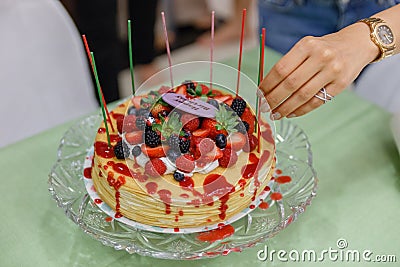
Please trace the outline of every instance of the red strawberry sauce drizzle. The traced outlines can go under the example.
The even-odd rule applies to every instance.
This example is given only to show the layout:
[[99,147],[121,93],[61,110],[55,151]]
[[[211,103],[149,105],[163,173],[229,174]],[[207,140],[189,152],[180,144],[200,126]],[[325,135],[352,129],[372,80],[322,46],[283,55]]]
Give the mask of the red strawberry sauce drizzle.
[[96,154],[103,158],[112,158],[114,157],[114,153],[112,147],[109,147],[107,142],[97,141],[96,143],[95,141],[94,147]]
[[198,234],[197,239],[204,242],[208,242],[212,243],[216,241],[224,239],[234,234],[234,228],[230,225],[225,225],[216,229]]
[[116,211],[115,218],[121,218],[122,216],[121,212],[120,211],[120,194],[119,190],[121,186],[125,184],[126,181],[124,176],[119,176],[115,181],[114,177],[114,173],[110,172],[109,171],[107,178],[108,184],[114,188],[116,192],[115,193],[116,206],[115,209]]

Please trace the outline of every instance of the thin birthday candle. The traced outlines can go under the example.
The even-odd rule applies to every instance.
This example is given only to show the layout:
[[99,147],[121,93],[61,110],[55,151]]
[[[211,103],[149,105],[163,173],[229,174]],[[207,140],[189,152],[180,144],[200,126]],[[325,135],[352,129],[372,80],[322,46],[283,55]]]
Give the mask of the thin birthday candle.
[[[100,84],[97,72],[94,56],[93,52],[91,52],[91,56],[93,65],[94,74],[98,91],[99,97],[100,98],[102,97]],[[108,145],[111,148],[110,134],[109,133],[107,121],[105,111],[105,109],[103,104],[100,100],[103,117],[104,122],[106,130]]]
[[169,66],[170,76],[171,84],[171,88],[175,87],[174,86],[173,84],[172,67],[172,63],[171,59],[170,48],[169,43],[167,30],[165,16],[164,12],[161,12],[163,27],[163,28],[165,39],[167,54]]
[[[264,73],[264,61],[265,35],[265,28],[262,28],[262,34],[260,34],[259,47],[259,62],[258,81],[258,86],[260,86]],[[260,97],[258,95],[256,91],[256,114],[258,114],[259,104],[258,98]],[[258,129],[258,127],[255,128]]]
[[[260,56],[259,73],[259,77],[258,84],[260,87],[260,84],[264,75],[264,57],[265,47],[266,29],[262,27],[262,31],[260,43]],[[261,132],[260,127],[260,123],[259,122],[257,126],[258,142],[258,146],[257,151],[259,154],[260,150],[260,142],[261,144],[260,138]],[[261,98],[260,98],[257,93],[257,107],[258,109],[256,115],[257,113],[257,121],[261,120],[260,119],[260,106]]]
[[133,62],[132,49],[132,41],[131,24],[131,20],[128,20],[128,38],[129,54],[130,72],[131,76],[132,90],[133,97],[135,95],[135,91],[134,76]]
[[[89,46],[85,35],[82,35],[83,40],[85,48],[85,49],[87,53],[88,58],[91,65],[92,71],[94,72],[93,64],[92,59],[90,52]],[[115,130],[113,126],[109,112],[104,98],[104,95],[101,88],[100,87],[101,93],[102,98],[101,99],[105,108],[105,109],[107,116],[108,121],[110,124],[112,131],[114,132]]]
[[214,37],[215,19],[215,11],[212,11],[211,18],[211,35],[210,52],[210,88],[212,91],[212,83],[213,73],[212,69],[213,61],[214,41]]
[[246,9],[243,9],[242,13],[242,17],[241,34],[240,41],[239,56],[238,69],[237,86],[236,91],[236,95],[237,97],[239,93],[240,75],[241,69],[242,53],[243,47],[244,31],[246,15]]

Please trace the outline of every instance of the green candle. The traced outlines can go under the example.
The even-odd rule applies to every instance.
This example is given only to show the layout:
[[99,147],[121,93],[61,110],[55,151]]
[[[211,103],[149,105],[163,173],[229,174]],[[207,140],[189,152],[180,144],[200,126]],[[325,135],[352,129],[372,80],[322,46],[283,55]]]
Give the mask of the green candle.
[[135,95],[134,75],[133,64],[132,47],[132,41],[131,24],[131,20],[128,20],[128,38],[129,54],[130,70],[132,86],[132,94]]
[[[91,56],[93,65],[93,70],[95,78],[99,99],[102,99],[101,88],[100,84],[96,67],[96,65],[93,52],[90,52]],[[107,120],[105,110],[104,105],[102,101],[100,101],[103,118],[106,130],[108,145],[111,149],[111,144],[110,137]]]

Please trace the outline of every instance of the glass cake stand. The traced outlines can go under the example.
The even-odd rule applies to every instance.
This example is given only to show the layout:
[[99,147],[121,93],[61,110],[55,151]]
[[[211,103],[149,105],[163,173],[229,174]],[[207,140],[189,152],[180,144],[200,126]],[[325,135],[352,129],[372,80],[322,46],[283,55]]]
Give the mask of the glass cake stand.
[[233,251],[239,252],[246,248],[251,247],[276,235],[297,219],[300,214],[304,212],[316,193],[317,185],[316,173],[312,166],[312,154],[308,138],[301,128],[287,120],[276,121],[276,147],[277,167],[282,173],[278,176],[290,176],[292,181],[283,183],[274,182],[271,191],[264,201],[263,207],[258,207],[239,220],[233,223],[234,233],[226,238],[212,242],[205,242],[198,239],[199,233],[157,233],[136,228],[112,219],[93,202],[87,192],[83,180],[83,165],[87,154],[93,144],[94,138],[101,120],[101,116],[95,115],[86,118],[72,126],[62,137],[58,151],[58,158],[49,175],[49,191],[59,207],[63,209],[66,215],[85,232],[105,245],[113,247],[117,250],[125,250],[129,253],[137,253],[141,255],[167,259],[195,259],[225,255]]

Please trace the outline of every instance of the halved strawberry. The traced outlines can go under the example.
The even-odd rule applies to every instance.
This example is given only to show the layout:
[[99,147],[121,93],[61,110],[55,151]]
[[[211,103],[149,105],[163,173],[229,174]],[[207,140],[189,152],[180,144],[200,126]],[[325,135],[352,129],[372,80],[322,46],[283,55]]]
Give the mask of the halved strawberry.
[[248,140],[242,149],[243,149],[244,152],[250,152],[254,150],[258,145],[258,138],[254,135],[249,133],[247,138]]
[[159,94],[161,95],[166,93],[170,91],[171,89],[170,87],[166,86],[161,86],[158,91]]
[[214,150],[215,145],[216,146],[213,140],[209,138],[203,138],[197,145],[198,149],[202,155],[204,155]]
[[144,144],[142,144],[141,148],[143,153],[147,156],[151,158],[158,158],[165,157],[167,150],[168,152],[169,147],[167,146],[159,146],[152,148]]
[[207,137],[209,134],[211,130],[212,129],[205,128],[202,128],[198,129],[192,132],[192,135],[196,137]]
[[214,96],[215,97],[216,96],[220,96],[223,94],[218,90],[214,89],[213,88],[212,93]]
[[234,98],[230,95],[219,95],[221,96],[216,96],[213,98],[219,102],[225,102],[233,99]]
[[184,95],[186,96],[187,94],[186,89],[186,85],[179,85],[176,89],[175,93],[179,94]]
[[187,154],[184,154],[176,159],[176,165],[179,170],[184,172],[188,173],[192,172],[195,167],[194,159],[191,155]]
[[194,115],[187,113],[186,113],[182,115],[181,120],[183,126],[183,130],[184,129],[191,132],[195,131],[199,127],[200,123],[200,121],[198,117]]
[[252,113],[248,107],[246,107],[241,117],[242,121],[244,121],[248,123],[249,124],[249,128],[248,133],[251,134],[254,132],[255,124],[255,117]]
[[143,131],[134,131],[132,132],[126,133],[125,136],[127,142],[132,145],[136,145],[140,143],[143,143]]
[[151,158],[145,165],[145,169],[144,173],[152,177],[157,177],[163,175],[166,171],[167,169],[165,163],[161,160],[157,158]]
[[247,141],[247,137],[243,134],[239,132],[235,132],[235,133],[230,134],[227,139],[227,148],[231,148],[232,150],[237,151],[243,148]]
[[154,118],[158,118],[160,116],[158,116],[160,112],[167,111],[165,112],[169,113],[171,109],[169,106],[165,106],[159,103],[155,104],[151,109],[151,114],[152,114]]
[[202,92],[202,95],[206,95],[210,90],[211,89],[207,86],[203,84],[200,84],[202,90],[201,94]]
[[[201,129],[208,129],[209,131],[208,136],[213,139],[214,139],[216,135],[221,133],[227,135],[227,132],[224,130],[218,130],[216,129],[216,125],[218,124],[216,120],[214,119],[208,118],[204,118],[201,127]],[[194,133],[193,134],[194,136]]]
[[132,98],[132,102],[136,109],[140,109],[141,105],[140,104],[142,97],[143,96],[135,96]]
[[235,151],[230,150],[232,149],[226,148],[223,152],[223,156],[220,158],[218,160],[220,166],[226,168],[233,166],[237,161],[238,159],[238,157]]
[[123,122],[123,126],[122,128],[123,132],[131,132],[137,130],[138,130],[136,126],[136,116],[134,115],[126,115]]

